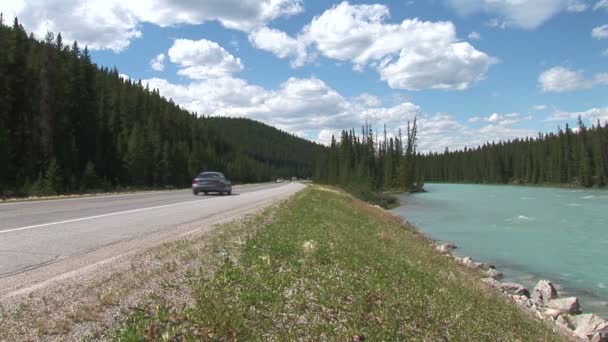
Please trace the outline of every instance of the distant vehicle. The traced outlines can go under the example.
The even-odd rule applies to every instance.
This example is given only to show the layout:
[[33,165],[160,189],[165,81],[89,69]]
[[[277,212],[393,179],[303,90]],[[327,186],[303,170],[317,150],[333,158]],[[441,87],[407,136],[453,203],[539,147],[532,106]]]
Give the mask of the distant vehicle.
[[278,178],[276,181],[276,183],[282,183],[284,180],[282,178]]
[[194,195],[198,195],[201,191],[205,196],[210,192],[216,192],[222,195],[226,194],[231,195],[232,191],[232,187],[231,183],[222,173],[218,172],[202,172],[192,180],[192,190]]
[[293,177],[292,176],[291,181],[296,181],[299,179],[297,177]]

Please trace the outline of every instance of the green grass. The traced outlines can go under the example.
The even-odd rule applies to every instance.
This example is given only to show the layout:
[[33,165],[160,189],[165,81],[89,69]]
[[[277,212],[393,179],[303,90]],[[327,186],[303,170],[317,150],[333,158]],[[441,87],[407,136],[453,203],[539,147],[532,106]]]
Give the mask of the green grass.
[[561,339],[540,321],[533,320],[504,298],[478,282],[479,275],[436,253],[425,238],[390,215],[342,193],[311,187],[274,210],[272,220],[255,219],[251,223],[263,225],[256,235],[246,242],[238,257],[227,256],[214,275],[197,277],[191,284],[195,301],[190,309],[179,311],[162,306],[146,311],[132,314],[125,326],[112,335],[113,339],[127,341],[154,340],[265,341],[349,341],[357,340],[378,341],[552,341]]

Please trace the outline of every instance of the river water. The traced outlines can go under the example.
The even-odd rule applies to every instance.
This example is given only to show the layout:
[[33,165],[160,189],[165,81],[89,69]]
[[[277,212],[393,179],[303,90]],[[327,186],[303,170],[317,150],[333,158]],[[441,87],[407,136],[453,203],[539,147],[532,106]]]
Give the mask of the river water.
[[557,285],[559,294],[578,296],[584,312],[593,312],[608,319],[608,191],[511,186],[448,184],[426,184],[427,193],[400,195],[402,205],[392,211],[416,226],[428,236],[436,240],[454,242],[458,247],[453,254],[470,256],[475,260],[494,264],[505,275],[504,279],[521,283],[532,289],[539,279],[548,279]]

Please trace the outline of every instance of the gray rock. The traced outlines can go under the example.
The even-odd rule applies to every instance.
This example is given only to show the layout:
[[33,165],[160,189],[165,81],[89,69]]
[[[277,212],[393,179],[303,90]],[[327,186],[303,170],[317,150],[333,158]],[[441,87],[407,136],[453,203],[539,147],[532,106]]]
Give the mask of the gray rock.
[[568,323],[564,318],[562,315],[559,315],[556,320],[556,323],[557,325],[563,327],[561,328],[565,328],[569,329],[570,328]]
[[606,331],[602,332],[599,332],[593,335],[593,336],[590,341],[591,342],[608,342],[608,332]]
[[474,269],[475,269],[478,267],[471,257],[463,257],[460,262],[469,268]]
[[574,314],[579,313],[580,311],[579,303],[577,297],[569,297],[556,299],[551,300],[547,305],[548,308],[559,312],[558,314],[551,317],[557,317],[557,316],[565,313]]
[[436,246],[436,250],[443,254],[448,254],[446,253],[452,252],[450,251],[456,248],[456,246],[452,243],[446,243]]
[[542,314],[548,317],[555,318],[559,316],[559,317],[561,317],[560,315],[566,312],[566,311],[558,309],[551,308],[547,308]]
[[505,282],[507,283],[501,283],[500,286],[501,290],[507,293],[512,294],[529,297],[530,295],[529,291],[522,285],[517,283],[509,282]]
[[578,336],[582,338],[586,338],[591,339],[595,338],[599,342],[603,342],[608,341],[608,322],[605,320],[594,314],[583,314],[581,315],[575,315],[570,318],[570,322],[574,329],[574,333]]
[[482,278],[482,281],[493,287],[497,288],[500,287],[501,284],[495,279],[490,277],[488,278]]
[[527,296],[523,295],[512,295],[512,297],[516,303],[526,308],[533,308],[533,304],[532,302]]
[[541,280],[535,287],[532,294],[532,300],[538,305],[545,305],[553,299],[557,297],[557,292],[555,288],[551,282],[547,280]]
[[503,274],[500,272],[493,268],[490,268],[485,272],[487,276],[494,279],[498,279],[502,278]]

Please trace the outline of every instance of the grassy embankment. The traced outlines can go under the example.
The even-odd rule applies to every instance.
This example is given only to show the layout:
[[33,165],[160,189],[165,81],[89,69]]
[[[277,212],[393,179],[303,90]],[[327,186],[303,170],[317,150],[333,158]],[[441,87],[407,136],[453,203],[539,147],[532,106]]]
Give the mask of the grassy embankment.
[[252,224],[261,224],[257,234],[246,242],[239,253],[227,256],[214,274],[195,277],[192,282],[194,302],[191,308],[183,311],[160,307],[152,312],[134,312],[122,328],[112,333],[113,339],[131,341],[146,339],[268,341],[307,340],[330,341],[404,341],[415,340],[438,341],[525,341],[561,340],[542,323],[530,318],[502,296],[488,289],[478,281],[480,275],[457,264],[451,259],[436,253],[426,238],[391,215],[337,191],[312,186],[273,211],[271,220],[251,220]]

